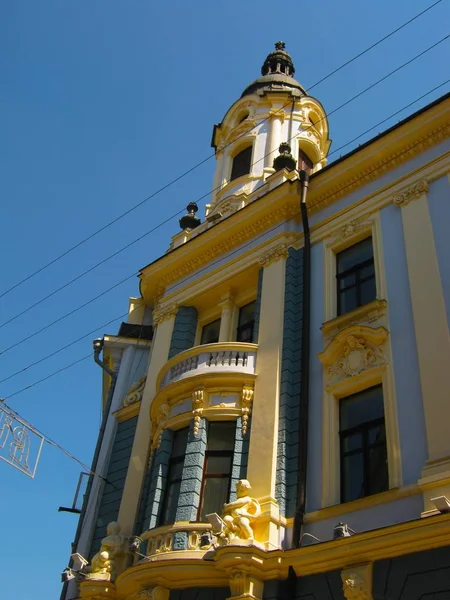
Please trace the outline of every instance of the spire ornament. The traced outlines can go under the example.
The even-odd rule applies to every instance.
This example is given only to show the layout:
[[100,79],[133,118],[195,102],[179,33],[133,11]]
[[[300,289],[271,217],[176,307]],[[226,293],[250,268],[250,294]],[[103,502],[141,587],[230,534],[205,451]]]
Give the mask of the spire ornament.
[[274,159],[273,163],[273,167],[277,172],[283,169],[287,169],[289,171],[293,171],[297,167],[295,158],[291,155],[291,146],[286,142],[280,143],[279,150],[280,154]]
[[178,221],[182,230],[189,229],[193,229],[201,224],[201,219],[196,216],[198,209],[198,205],[194,202],[190,202],[186,208],[188,212]]

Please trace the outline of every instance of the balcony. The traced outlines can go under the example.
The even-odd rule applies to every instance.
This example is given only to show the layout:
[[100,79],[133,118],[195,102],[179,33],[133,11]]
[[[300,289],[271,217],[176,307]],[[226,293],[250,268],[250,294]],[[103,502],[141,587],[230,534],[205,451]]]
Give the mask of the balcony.
[[208,523],[193,523],[181,522],[155,528],[144,532],[141,536],[142,540],[146,543],[146,548],[145,555],[153,560],[168,558],[168,553],[179,552],[187,552],[192,558],[197,555],[192,553],[199,553],[199,559],[210,547],[201,548],[201,536],[211,530],[211,525]]
[[255,375],[256,369],[257,344],[247,344],[236,342],[208,344],[192,348],[177,355],[167,362],[159,374],[157,387],[159,391],[172,384],[177,383],[194,376],[217,374]]

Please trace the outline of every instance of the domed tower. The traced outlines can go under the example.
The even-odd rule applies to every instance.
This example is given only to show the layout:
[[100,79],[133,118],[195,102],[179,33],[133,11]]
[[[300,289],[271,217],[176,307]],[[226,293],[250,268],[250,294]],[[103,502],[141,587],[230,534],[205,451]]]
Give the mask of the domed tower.
[[295,69],[292,59],[282,42],[276,42],[274,51],[269,54],[262,65],[261,76],[246,87],[241,96],[230,108],[219,125],[215,125],[212,138],[212,145],[215,149],[217,161],[211,203],[206,208],[207,216],[217,212],[224,214],[245,206],[248,196],[274,172],[273,163],[278,154],[280,143],[288,143],[298,167],[314,174],[326,164],[326,157],[331,143],[328,136],[328,120],[324,109],[320,102],[311,96],[294,77]]

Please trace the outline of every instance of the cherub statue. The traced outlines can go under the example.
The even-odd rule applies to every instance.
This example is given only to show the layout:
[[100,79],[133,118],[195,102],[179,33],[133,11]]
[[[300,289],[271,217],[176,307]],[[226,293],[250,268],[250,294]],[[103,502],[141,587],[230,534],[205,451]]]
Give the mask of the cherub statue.
[[224,527],[222,535],[231,541],[233,538],[248,539],[253,539],[253,530],[250,524],[261,515],[261,510],[259,502],[247,494],[251,491],[251,486],[248,480],[243,479],[238,481],[236,485],[237,499],[229,503],[224,505],[223,514],[223,519]]
[[103,575],[107,574],[114,575],[115,565],[114,563],[115,559],[124,554],[126,538],[120,534],[120,525],[116,522],[110,522],[107,527],[107,536],[102,539],[100,550],[92,559],[90,571],[93,577],[98,574]]

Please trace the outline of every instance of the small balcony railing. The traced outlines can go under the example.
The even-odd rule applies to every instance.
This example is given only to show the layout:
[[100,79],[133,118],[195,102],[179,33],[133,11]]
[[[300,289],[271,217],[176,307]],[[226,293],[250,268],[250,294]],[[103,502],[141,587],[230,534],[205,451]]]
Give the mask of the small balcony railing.
[[171,384],[192,376],[215,373],[232,373],[255,374],[257,350],[257,344],[247,344],[236,342],[209,344],[194,347],[175,356],[164,366],[159,375],[159,390]]
[[193,551],[204,552],[209,548],[202,548],[202,535],[212,530],[210,523],[173,523],[175,524],[162,526],[145,532],[140,536],[146,544],[145,553],[147,557],[152,558],[174,552],[187,551],[191,552]]

